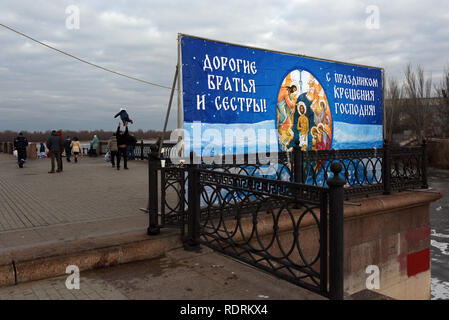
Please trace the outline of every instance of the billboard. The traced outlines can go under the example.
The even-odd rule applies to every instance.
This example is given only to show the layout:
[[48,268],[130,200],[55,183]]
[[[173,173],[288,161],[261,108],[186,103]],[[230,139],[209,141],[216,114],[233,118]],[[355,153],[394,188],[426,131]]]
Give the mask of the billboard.
[[303,150],[356,149],[364,148],[382,147],[383,133],[382,123],[383,119],[382,69],[373,67],[356,65],[236,45],[184,35],[180,35],[179,46],[180,51],[183,121],[185,133],[185,150],[187,155],[191,150],[198,154],[219,155],[235,153],[252,153],[268,151],[283,151],[290,150],[298,140]]

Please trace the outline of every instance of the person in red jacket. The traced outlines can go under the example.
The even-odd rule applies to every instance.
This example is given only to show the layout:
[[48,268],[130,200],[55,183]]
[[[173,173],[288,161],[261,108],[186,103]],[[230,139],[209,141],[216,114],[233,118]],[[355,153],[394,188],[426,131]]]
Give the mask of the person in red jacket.
[[59,157],[60,167],[60,171],[63,171],[63,167],[62,154],[64,150],[64,139],[62,135],[62,131],[60,130],[58,130],[57,133],[58,136],[60,137],[62,144],[61,143],[60,154],[61,156]]

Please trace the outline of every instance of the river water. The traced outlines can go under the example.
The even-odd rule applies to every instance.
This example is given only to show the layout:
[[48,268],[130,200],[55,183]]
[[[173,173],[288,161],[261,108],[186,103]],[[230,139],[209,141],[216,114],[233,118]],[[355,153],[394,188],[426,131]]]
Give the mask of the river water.
[[443,194],[443,198],[431,204],[430,212],[431,234],[431,294],[433,300],[445,299],[449,299],[449,170],[439,170],[433,169],[429,171],[429,187],[440,190]]

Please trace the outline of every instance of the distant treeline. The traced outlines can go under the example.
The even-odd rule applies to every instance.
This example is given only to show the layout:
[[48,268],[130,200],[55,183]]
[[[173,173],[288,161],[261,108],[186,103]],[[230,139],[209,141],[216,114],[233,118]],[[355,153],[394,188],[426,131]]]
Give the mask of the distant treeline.
[[[69,130],[66,131],[62,130],[63,137],[66,138],[67,136],[74,137],[78,137],[79,140],[83,141],[87,141],[92,139],[95,134],[101,140],[105,140],[109,139],[112,135],[114,131],[94,130],[90,131],[86,130],[77,131]],[[28,140],[33,142],[37,142],[46,141],[52,132],[49,130],[47,131],[35,131],[31,132],[25,131],[21,131]],[[135,131],[130,130],[130,133],[134,133],[137,140],[154,139],[162,135],[162,131],[150,130],[144,131],[141,129]],[[8,130],[0,132],[0,142],[12,141],[18,135],[19,131],[13,131]],[[169,139],[171,131],[167,131],[165,135],[164,139]]]

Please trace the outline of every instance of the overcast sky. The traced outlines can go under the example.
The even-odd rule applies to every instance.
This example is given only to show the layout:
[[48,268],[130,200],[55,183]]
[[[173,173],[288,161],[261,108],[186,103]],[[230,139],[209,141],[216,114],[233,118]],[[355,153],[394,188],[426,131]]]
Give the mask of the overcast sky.
[[[177,33],[183,33],[236,43],[330,59],[382,67],[386,69],[386,76],[402,80],[405,66],[408,62],[422,65],[427,75],[438,81],[444,68],[449,65],[449,1],[372,1],[298,0],[244,1],[238,0],[216,1],[157,1],[91,0],[87,1],[65,0],[60,1],[40,0],[2,0],[0,4],[0,22],[65,51],[113,70],[166,86],[171,86],[177,59]],[[126,105],[135,121],[135,128],[162,130],[170,91],[117,76],[78,62],[0,27],[0,130],[95,129],[112,130],[118,122],[112,118],[122,105]],[[71,5],[78,6],[80,14],[80,29],[68,29],[66,8]],[[168,125],[172,129],[176,123],[176,104]]]

